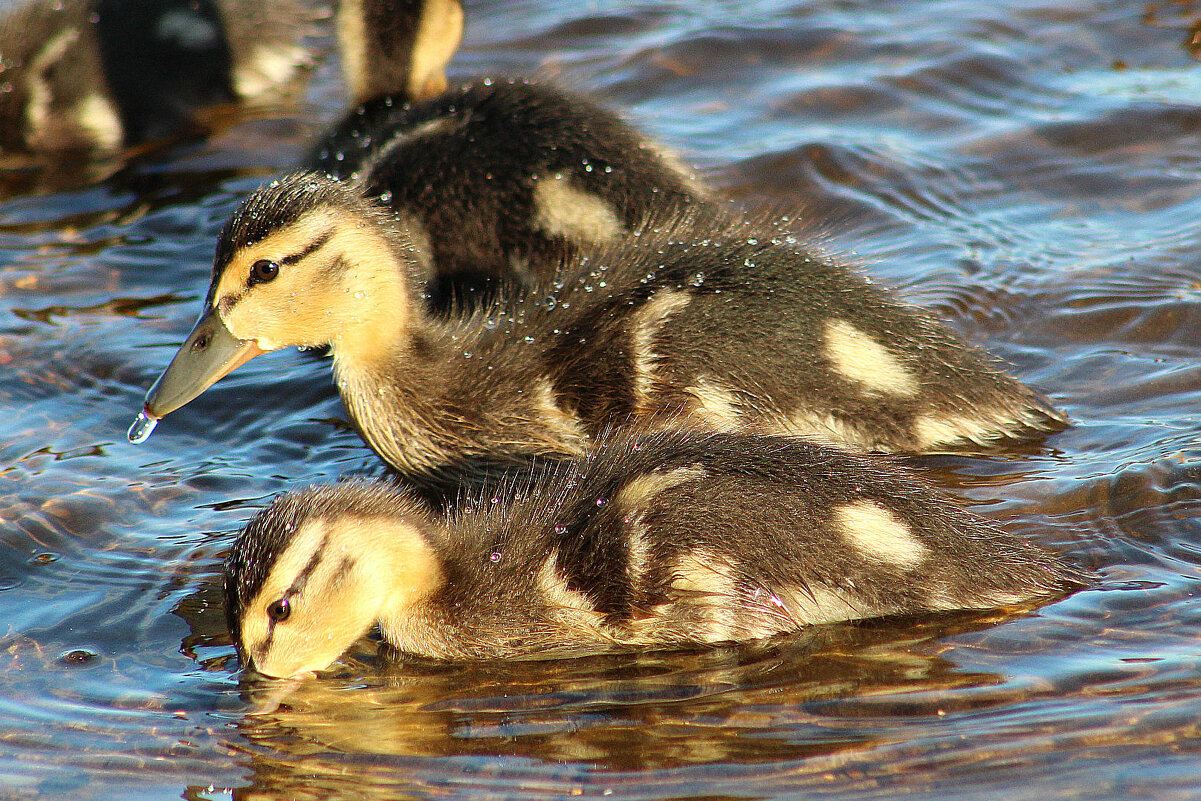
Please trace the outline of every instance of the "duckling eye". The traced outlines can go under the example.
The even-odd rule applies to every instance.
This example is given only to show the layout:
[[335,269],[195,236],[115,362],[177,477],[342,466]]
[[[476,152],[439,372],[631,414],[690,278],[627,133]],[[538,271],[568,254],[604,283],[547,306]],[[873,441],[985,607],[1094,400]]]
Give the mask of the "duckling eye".
[[266,259],[262,259],[253,263],[250,272],[250,284],[266,283],[271,281],[278,275],[280,267],[278,263]]
[[285,598],[272,602],[267,608],[268,617],[274,622],[278,623],[286,620],[290,616],[291,610],[290,602]]

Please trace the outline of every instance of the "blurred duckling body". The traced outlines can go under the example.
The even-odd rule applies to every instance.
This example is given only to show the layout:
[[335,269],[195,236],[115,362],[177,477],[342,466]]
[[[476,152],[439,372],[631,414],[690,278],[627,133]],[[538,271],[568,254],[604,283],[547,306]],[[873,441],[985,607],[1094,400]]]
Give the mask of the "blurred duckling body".
[[309,59],[300,43],[308,18],[297,0],[273,0],[263,3],[234,0],[72,0],[54,3],[32,0],[0,19],[0,81],[7,89],[0,93],[0,152],[111,154],[127,146],[182,131],[194,125],[193,112],[202,107],[252,98],[289,81]]
[[402,471],[425,470],[475,456],[509,452],[521,460],[540,453],[576,454],[609,429],[626,426],[673,427],[801,436],[862,449],[929,453],[1061,427],[1062,417],[1027,387],[998,371],[985,355],[964,343],[926,314],[901,303],[853,272],[757,227],[695,212],[584,255],[562,267],[556,290],[523,294],[454,322],[431,316],[417,296],[424,255],[397,226],[403,222],[354,192],[353,187],[314,175],[297,175],[266,186],[249,198],[222,231],[204,315],[147,398],[144,415],[160,419],[254,354],[290,346],[330,346],[338,389],[363,437],[383,458]]
[[359,104],[322,139],[306,166],[336,178],[359,180],[367,193],[418,222],[431,253],[433,273],[427,290],[431,304],[442,312],[478,305],[508,285],[548,284],[562,255],[572,254],[582,244],[601,242],[624,234],[656,212],[700,201],[709,195],[672,157],[650,143],[617,115],[580,96],[543,85],[510,79],[482,80],[448,90],[444,70],[459,41],[463,12],[457,0],[355,0],[341,3],[338,14],[340,47],[347,79]]
[[584,653],[616,646],[665,647],[744,641],[796,630],[810,624],[941,610],[997,607],[1053,597],[1081,584],[1081,574],[1041,550],[966,512],[898,469],[861,456],[792,439],[722,435],[700,437],[677,433],[605,443],[589,456],[510,476],[461,500],[446,516],[435,515],[405,488],[364,482],[318,487],[279,497],[239,534],[226,561],[226,600],[230,626],[245,665],[277,678],[325,668],[377,622],[385,640],[405,652],[450,660]]

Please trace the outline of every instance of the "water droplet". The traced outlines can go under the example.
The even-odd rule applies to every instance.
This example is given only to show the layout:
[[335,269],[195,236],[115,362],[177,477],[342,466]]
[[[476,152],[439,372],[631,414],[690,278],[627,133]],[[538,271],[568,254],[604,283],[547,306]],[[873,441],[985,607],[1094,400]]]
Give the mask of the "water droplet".
[[568,532],[568,527],[560,524],[555,526],[554,529],[555,533],[560,535],[564,534]]
[[490,561],[494,563],[499,562],[502,557],[502,553],[498,552],[492,552],[489,556]]
[[151,417],[144,410],[138,414],[138,416],[130,427],[127,433],[128,440],[133,444],[140,444],[146,441],[153,432],[159,421],[158,418]]
[[703,272],[698,271],[691,279],[691,284],[696,287],[699,287],[703,285],[705,278]]
[[597,498],[595,502],[597,507],[602,507],[608,503],[608,499],[604,498]]

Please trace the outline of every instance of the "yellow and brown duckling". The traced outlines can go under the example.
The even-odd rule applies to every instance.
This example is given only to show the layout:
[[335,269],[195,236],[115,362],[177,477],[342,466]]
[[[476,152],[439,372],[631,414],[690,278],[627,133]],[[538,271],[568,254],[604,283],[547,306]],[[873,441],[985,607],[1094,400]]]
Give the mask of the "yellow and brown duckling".
[[400,227],[402,221],[343,182],[299,173],[255,191],[226,224],[217,247],[213,276],[201,319],[149,394],[130,438],[140,442],[153,422],[202,393],[216,380],[256,354],[289,346],[330,347],[336,382],[351,417],[370,446],[401,472],[428,471],[466,459],[508,453],[519,461],[540,453],[577,454],[608,429],[642,426],[796,435],[871,451],[934,452],[1035,434],[1063,426],[1063,417],[1033,391],[998,370],[991,359],[925,314],[843,266],[745,222],[719,219],[699,210],[582,256],[562,267],[556,290],[518,295],[459,320],[438,319],[419,300],[424,255]]
[[1085,583],[1082,573],[955,504],[901,470],[866,457],[789,438],[673,433],[601,444],[590,456],[516,473],[465,497],[445,514],[434,513],[406,488],[363,481],[311,488],[279,497],[239,533],[225,562],[225,598],[230,629],[245,667],[276,678],[325,669],[376,623],[386,641],[403,652],[446,659],[560,656],[624,646],[663,648],[745,641],[790,632],[812,624],[933,611],[1000,607],[1051,599]]
[[249,99],[286,83],[310,60],[300,41],[311,19],[299,0],[55,0],[31,0],[0,19],[0,153],[76,153],[106,156],[134,144],[184,131],[195,124],[193,114],[201,107]]
[[476,306],[509,284],[549,284],[560,255],[573,253],[580,244],[604,241],[626,233],[655,213],[700,201],[709,195],[674,158],[655,146],[614,113],[581,96],[543,85],[512,79],[482,80],[448,90],[444,70],[458,44],[463,12],[457,0],[345,0],[338,11],[341,52],[347,79],[359,104],[319,142],[306,167],[340,179],[357,179],[369,194],[409,217],[433,258],[427,297],[442,312]]

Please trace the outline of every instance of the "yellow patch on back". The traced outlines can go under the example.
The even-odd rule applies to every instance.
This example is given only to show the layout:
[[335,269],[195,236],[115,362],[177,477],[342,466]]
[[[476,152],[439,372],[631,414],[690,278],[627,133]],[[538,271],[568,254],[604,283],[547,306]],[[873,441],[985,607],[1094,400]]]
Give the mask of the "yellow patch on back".
[[636,518],[626,521],[624,530],[627,540],[627,579],[635,591],[641,589],[644,577],[650,567],[651,557],[650,542],[644,525],[641,520]]
[[817,412],[805,409],[797,411],[779,422],[777,433],[801,437],[810,441],[822,444],[858,447],[868,449],[877,447],[875,440],[854,426],[854,424],[836,417],[828,413]]
[[310,59],[303,47],[292,44],[281,44],[274,46],[258,44],[253,46],[248,56],[239,60],[233,72],[233,87],[236,94],[243,99],[251,99],[267,93],[285,84],[294,77],[300,67]]
[[861,619],[878,615],[885,611],[876,609],[848,592],[839,592],[819,583],[813,583],[805,587],[782,588],[776,593],[798,625],[819,624]]
[[534,197],[536,210],[534,223],[544,232],[553,236],[561,236],[570,240],[588,242],[603,242],[618,236],[624,231],[624,227],[615,209],[607,202],[596,195],[580,189],[569,179],[560,175],[542,176],[536,183]]
[[55,35],[29,60],[25,80],[25,86],[28,98],[25,109],[25,116],[27,125],[26,142],[32,150],[47,145],[43,140],[51,134],[54,120],[52,116],[54,103],[53,88],[48,75],[53,65],[60,61],[71,47],[79,40],[79,30],[69,27]]
[[915,397],[921,388],[915,375],[886,347],[845,320],[833,319],[826,322],[824,336],[824,354],[842,376],[861,385],[865,389],[871,392],[907,397]]
[[910,527],[887,508],[873,501],[862,500],[839,506],[833,510],[834,520],[849,543],[865,558],[874,562],[906,569],[915,567],[926,557],[927,549],[914,535]]
[[86,132],[88,139],[101,149],[108,151],[119,149],[123,141],[124,129],[116,108],[109,99],[98,93],[91,93],[79,101],[72,110],[72,115],[80,129]]
[[726,560],[719,558],[717,554],[702,548],[697,548],[682,555],[673,567],[671,587],[682,594],[676,603],[690,606],[703,611],[705,629],[696,631],[696,638],[700,641],[714,643],[739,639],[739,597],[735,580],[736,568]]
[[537,584],[547,605],[554,608],[591,614],[598,614],[596,608],[583,593],[569,588],[566,579],[559,574],[556,565],[556,558],[552,555],[545,559],[538,571],[537,578]]
[[636,402],[639,406],[649,404],[654,385],[655,370],[661,356],[653,350],[654,339],[668,318],[688,305],[690,297],[687,293],[673,290],[661,290],[649,299],[635,314],[631,326],[631,345],[634,373],[633,385]]
[[707,198],[712,196],[711,190],[697,179],[692,169],[672,150],[657,143],[647,143],[646,147],[657,156],[664,166],[676,173],[684,182],[690,194],[698,198]]
[[580,449],[584,448],[588,438],[581,421],[578,417],[564,410],[558,405],[556,395],[550,380],[540,376],[535,383],[533,395],[535,410],[541,420],[554,434],[554,441],[576,443]]
[[568,587],[566,579],[557,571],[555,558],[552,554],[544,560],[537,574],[537,583],[543,602],[552,612],[553,617],[561,624],[579,633],[605,640],[609,640],[614,635],[605,628],[605,615],[597,610],[586,595]]
[[625,484],[616,496],[617,507],[626,515],[636,515],[650,505],[660,493],[691,480],[705,476],[707,471],[697,464],[660,472],[650,472],[639,475]]
[[917,449],[928,450],[938,447],[973,442],[987,444],[993,440],[1015,435],[1027,429],[1040,427],[1037,417],[1030,413],[1007,416],[998,410],[990,414],[986,412],[974,416],[960,415],[937,416],[929,414],[917,418],[912,425]]
[[715,431],[731,431],[740,428],[743,423],[743,417],[738,407],[738,398],[734,391],[711,383],[700,378],[688,392],[697,400],[696,416]]

